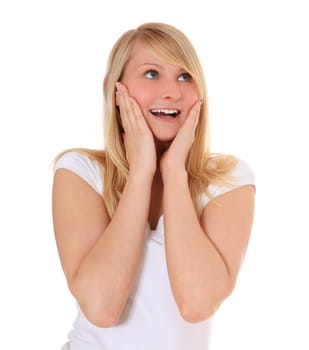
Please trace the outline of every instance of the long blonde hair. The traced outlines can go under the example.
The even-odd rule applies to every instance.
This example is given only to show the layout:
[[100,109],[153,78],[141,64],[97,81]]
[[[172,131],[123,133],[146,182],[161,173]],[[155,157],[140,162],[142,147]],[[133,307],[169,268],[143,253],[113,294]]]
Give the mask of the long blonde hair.
[[105,150],[74,149],[86,154],[100,162],[104,167],[104,182],[103,197],[108,212],[111,218],[115,211],[126,182],[129,170],[129,165],[125,153],[125,149],[121,133],[120,117],[115,98],[116,92],[115,83],[121,80],[123,72],[130,57],[133,47],[137,40],[153,51],[157,55],[168,63],[179,66],[191,75],[199,94],[203,101],[198,124],[196,130],[194,142],[189,152],[186,163],[186,169],[188,173],[188,181],[190,193],[197,213],[200,214],[200,195],[207,192],[208,184],[220,184],[227,180],[236,163],[236,159],[231,156],[227,156],[210,154],[210,144],[208,111],[207,90],[203,70],[192,43],[183,33],[171,25],[160,23],[145,23],[135,29],[125,32],[117,41],[111,50],[107,64],[103,87],[104,97],[104,132]]

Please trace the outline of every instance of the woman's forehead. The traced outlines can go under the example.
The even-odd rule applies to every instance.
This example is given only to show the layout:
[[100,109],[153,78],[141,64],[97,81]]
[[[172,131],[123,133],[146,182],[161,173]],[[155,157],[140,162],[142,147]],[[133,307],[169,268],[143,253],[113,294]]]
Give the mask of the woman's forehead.
[[181,60],[178,59],[176,63],[175,55],[173,55],[162,47],[155,47],[150,45],[150,44],[139,41],[136,41],[131,51],[129,59],[126,65],[142,65],[151,64],[159,66],[166,66],[167,64],[179,67],[180,68],[184,68],[183,65],[179,64]]

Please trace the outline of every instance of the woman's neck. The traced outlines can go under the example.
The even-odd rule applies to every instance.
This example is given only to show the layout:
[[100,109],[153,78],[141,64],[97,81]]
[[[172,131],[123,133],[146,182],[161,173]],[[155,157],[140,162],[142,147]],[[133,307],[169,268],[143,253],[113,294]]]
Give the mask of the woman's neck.
[[155,144],[158,161],[160,159],[162,155],[169,147],[171,143],[171,141],[163,141],[155,140]]

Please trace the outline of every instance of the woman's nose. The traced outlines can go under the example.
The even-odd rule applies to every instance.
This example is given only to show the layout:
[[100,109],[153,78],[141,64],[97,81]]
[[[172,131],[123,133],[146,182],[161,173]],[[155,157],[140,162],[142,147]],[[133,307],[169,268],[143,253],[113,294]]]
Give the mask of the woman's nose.
[[179,84],[179,82],[175,81],[166,81],[166,80],[162,82],[161,91],[161,98],[167,100],[176,100],[180,99],[182,95],[181,90]]

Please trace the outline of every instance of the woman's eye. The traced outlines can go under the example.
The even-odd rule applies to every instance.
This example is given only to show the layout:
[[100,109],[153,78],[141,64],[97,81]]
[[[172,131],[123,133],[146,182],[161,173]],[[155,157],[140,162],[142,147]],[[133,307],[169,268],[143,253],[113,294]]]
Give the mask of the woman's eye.
[[158,77],[158,73],[154,70],[149,70],[151,71],[147,71],[145,75],[146,78],[151,79],[156,79]]
[[190,81],[191,79],[191,75],[188,73],[184,73],[180,75],[178,79],[178,80],[183,81]]

